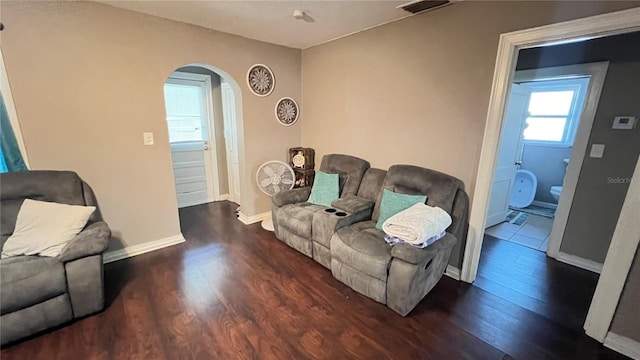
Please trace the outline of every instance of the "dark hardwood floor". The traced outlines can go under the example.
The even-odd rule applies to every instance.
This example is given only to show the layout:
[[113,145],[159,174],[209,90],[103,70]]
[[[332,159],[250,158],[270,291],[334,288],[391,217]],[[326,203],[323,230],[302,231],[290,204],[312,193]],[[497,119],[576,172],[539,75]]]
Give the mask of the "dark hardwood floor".
[[592,274],[572,269],[541,256],[532,256],[492,238],[487,238],[477,283],[470,285],[445,277],[408,317],[403,318],[384,306],[356,293],[332,277],[330,271],[287,246],[257,224],[245,226],[233,216],[236,205],[229,202],[220,202],[180,210],[185,243],[106,265],[105,272],[107,308],[102,312],[3,349],[0,355],[3,359],[358,359],[624,359],[583,334],[581,327],[589,300],[585,297],[593,291],[596,279]]

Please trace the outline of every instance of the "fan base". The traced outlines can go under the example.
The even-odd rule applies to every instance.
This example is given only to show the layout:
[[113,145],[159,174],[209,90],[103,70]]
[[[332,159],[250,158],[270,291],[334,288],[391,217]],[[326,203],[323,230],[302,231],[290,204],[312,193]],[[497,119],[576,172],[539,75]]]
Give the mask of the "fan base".
[[274,227],[272,218],[270,218],[263,220],[261,223],[262,228],[268,231],[274,231]]

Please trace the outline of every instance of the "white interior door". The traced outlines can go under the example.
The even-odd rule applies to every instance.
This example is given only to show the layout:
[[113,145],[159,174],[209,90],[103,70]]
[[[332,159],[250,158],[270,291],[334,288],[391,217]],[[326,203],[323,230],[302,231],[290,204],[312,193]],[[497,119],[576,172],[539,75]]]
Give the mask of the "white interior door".
[[166,82],[164,87],[166,111],[174,174],[174,179],[178,205],[179,208],[206,203],[214,201],[217,191],[217,168],[215,158],[215,145],[212,140],[214,137],[212,133],[212,106],[210,93],[211,85],[210,76],[175,72]]
[[238,156],[237,130],[236,125],[235,102],[234,93],[230,85],[226,82],[222,82],[221,88],[224,122],[226,150],[227,154],[229,193],[229,200],[239,204],[240,201],[239,165]]
[[505,221],[508,211],[509,201],[516,172],[520,164],[523,146],[523,132],[528,111],[531,89],[523,85],[512,84],[511,92],[509,97],[500,139],[498,154],[487,215],[486,223],[486,227],[490,227],[499,223]]

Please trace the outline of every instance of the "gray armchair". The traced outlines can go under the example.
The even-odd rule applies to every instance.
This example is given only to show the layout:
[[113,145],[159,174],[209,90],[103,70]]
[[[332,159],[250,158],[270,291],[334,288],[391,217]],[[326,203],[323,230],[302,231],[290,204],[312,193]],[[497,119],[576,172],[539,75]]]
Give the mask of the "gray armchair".
[[[330,239],[335,229],[355,222],[360,214],[341,212],[342,216],[335,215],[340,211],[324,212],[329,208],[325,206],[307,203],[312,188],[299,188],[275,194],[272,198],[272,215],[276,237],[298,251],[313,259],[328,268],[330,261]],[[323,157],[319,170],[325,172],[339,175],[340,191],[340,199],[357,195],[362,178],[369,167],[369,162],[352,156],[336,154],[331,154]]]
[[[96,209],[84,230],[67,244],[58,257],[22,256],[0,259],[0,333],[2,345],[12,342],[61,324],[102,310],[104,306],[103,263],[103,254],[108,247],[110,236],[109,228]],[[1,238],[0,247],[3,247],[7,239],[14,231],[17,215],[25,198],[75,205],[97,206],[92,189],[73,172],[65,171],[26,171],[0,174],[0,182]]]
[[466,237],[468,209],[468,199],[461,181],[453,177],[436,171],[409,165],[393,165],[388,171],[382,188],[398,193],[428,195],[427,205],[440,207],[452,215],[453,224],[448,228],[445,237],[424,249],[419,249],[402,243],[391,247],[384,241],[384,232],[375,227],[380,213],[380,206],[383,190],[379,191],[371,220],[360,222],[338,229],[331,239],[331,270],[334,277],[364,295],[386,305],[403,316],[407,315],[435,285],[443,275],[455,244]]

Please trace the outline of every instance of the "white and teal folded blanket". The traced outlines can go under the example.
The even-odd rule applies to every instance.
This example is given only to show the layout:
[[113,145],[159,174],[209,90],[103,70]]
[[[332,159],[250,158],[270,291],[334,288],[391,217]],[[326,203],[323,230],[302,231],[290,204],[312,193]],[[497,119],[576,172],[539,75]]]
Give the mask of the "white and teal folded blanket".
[[406,244],[418,248],[425,248],[440,239],[446,236],[446,232],[444,231],[439,234],[424,241],[425,242],[415,244],[407,242],[399,238],[391,236],[387,234],[383,235],[385,240],[391,247],[398,244]]
[[392,216],[383,223],[382,230],[388,235],[392,237],[397,238],[411,244],[422,244],[432,238],[436,237],[446,230],[451,224],[452,220],[449,214],[441,208],[429,206],[422,203],[418,203],[407,209]]

